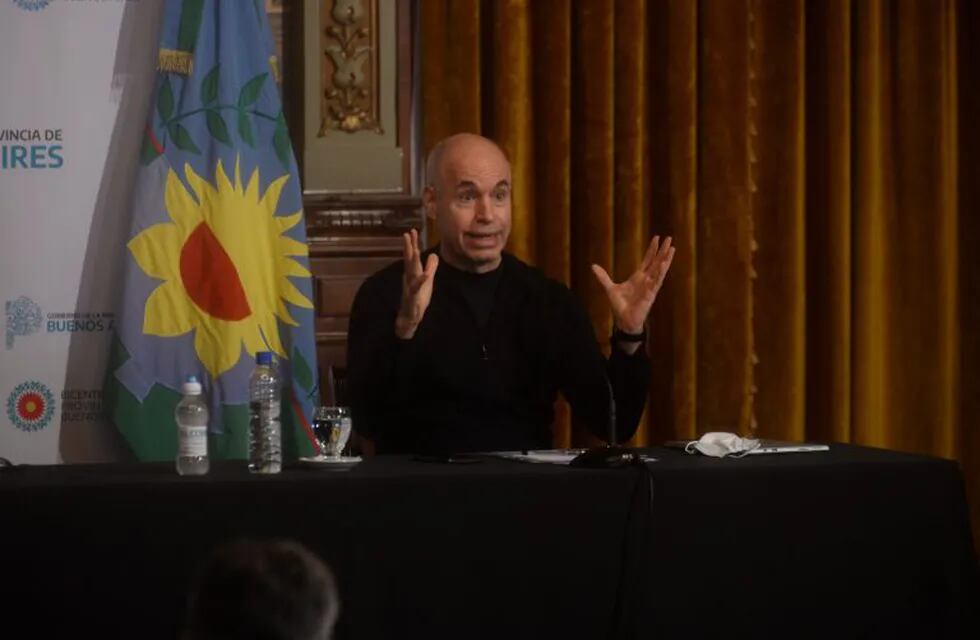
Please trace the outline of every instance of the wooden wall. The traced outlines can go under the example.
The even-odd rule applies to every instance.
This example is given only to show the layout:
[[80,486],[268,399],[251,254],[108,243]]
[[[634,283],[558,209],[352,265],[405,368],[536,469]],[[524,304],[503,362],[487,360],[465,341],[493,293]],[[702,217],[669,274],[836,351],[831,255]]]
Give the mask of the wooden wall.
[[277,42],[281,43],[284,103],[293,144],[301,169],[317,318],[316,333],[323,402],[345,402],[343,381],[346,364],[346,341],[350,307],[357,289],[367,276],[401,257],[401,234],[414,227],[421,232],[424,225],[418,188],[419,144],[416,92],[417,85],[416,0],[285,0],[267,3]]

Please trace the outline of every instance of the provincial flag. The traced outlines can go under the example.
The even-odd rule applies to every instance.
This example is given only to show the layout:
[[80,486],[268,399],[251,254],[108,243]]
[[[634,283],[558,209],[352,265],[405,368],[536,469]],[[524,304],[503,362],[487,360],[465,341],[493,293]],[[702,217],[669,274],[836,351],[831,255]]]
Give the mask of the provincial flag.
[[203,381],[210,407],[209,450],[214,458],[247,458],[248,381],[258,351],[275,352],[284,384],[282,403],[283,447],[286,455],[310,455],[315,448],[309,426],[318,388],[311,278],[298,173],[286,128],[278,85],[279,73],[264,3],[253,0],[167,0],[164,8],[155,91],[145,129],[131,213],[116,337],[106,384],[107,412],[140,460],[173,459],[177,447],[173,414],[182,381],[190,374]]

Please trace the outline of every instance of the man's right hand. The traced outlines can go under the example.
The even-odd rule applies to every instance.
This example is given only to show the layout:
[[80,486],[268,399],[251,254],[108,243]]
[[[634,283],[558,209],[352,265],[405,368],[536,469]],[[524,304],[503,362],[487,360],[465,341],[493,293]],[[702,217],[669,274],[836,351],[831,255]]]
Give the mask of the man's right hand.
[[395,333],[398,338],[407,340],[413,337],[431,300],[434,278],[439,259],[435,253],[429,255],[423,270],[417,230],[413,229],[409,232],[403,234],[404,248],[404,268],[401,303],[395,322]]

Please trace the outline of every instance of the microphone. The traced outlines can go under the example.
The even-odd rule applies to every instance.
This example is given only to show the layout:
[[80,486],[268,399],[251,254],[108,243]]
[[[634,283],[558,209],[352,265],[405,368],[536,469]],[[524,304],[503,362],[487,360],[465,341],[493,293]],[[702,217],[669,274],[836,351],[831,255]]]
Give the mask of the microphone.
[[607,371],[603,368],[603,379],[605,383],[609,399],[608,424],[608,438],[607,443],[609,447],[617,447],[617,428],[616,405],[613,389]]
[[615,396],[611,382],[605,367],[603,365],[602,373],[609,400],[608,411],[608,438],[606,446],[590,448],[577,456],[570,462],[568,466],[586,468],[620,468],[642,463],[642,458],[634,451],[617,445],[617,425]]

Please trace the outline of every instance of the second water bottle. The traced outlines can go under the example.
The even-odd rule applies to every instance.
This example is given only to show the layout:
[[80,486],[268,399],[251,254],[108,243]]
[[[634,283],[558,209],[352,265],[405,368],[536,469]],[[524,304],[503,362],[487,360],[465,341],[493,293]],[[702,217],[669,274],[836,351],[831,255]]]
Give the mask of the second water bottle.
[[282,464],[280,411],[281,399],[280,380],[275,369],[271,352],[257,352],[256,357],[256,365],[249,382],[249,457],[248,468],[251,473],[269,474],[280,473]]

